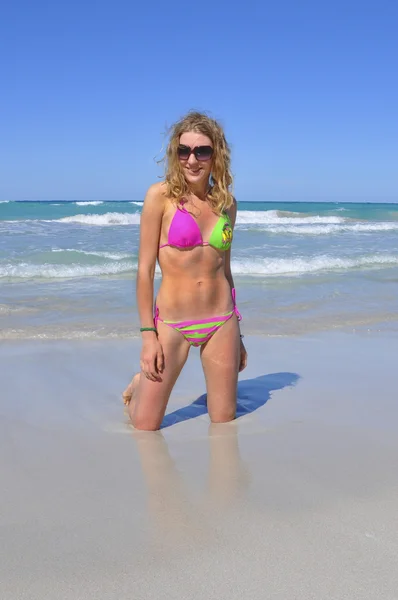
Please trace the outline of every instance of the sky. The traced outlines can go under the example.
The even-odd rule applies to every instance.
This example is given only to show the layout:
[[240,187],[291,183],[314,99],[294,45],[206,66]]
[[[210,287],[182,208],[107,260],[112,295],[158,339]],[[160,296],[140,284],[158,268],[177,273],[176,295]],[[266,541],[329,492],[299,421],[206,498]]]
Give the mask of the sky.
[[149,185],[162,176],[162,169],[156,162],[166,141],[165,129],[191,109],[206,111],[222,123],[231,146],[235,194],[238,200],[293,201],[398,201],[398,85],[397,68],[398,46],[398,3],[394,0],[336,0],[325,2],[314,0],[245,1],[190,1],[64,0],[3,0],[0,17],[0,200],[142,200]]

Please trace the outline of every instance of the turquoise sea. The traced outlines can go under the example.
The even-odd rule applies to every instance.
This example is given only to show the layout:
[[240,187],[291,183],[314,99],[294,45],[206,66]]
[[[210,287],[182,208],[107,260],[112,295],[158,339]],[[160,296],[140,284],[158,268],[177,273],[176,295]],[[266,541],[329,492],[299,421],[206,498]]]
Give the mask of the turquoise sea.
[[[232,264],[240,309],[244,316],[243,331],[263,335],[292,335],[339,328],[348,331],[398,330],[398,204],[342,203],[304,203],[240,202],[233,248]],[[106,338],[137,335],[134,282],[137,262],[137,246],[142,203],[138,201],[48,202],[2,202],[0,208],[0,339]]]

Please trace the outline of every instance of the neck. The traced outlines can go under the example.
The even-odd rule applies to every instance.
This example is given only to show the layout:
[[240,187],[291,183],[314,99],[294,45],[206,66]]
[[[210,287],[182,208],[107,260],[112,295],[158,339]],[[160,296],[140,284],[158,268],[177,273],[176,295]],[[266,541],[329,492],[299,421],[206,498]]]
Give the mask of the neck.
[[206,182],[198,184],[199,185],[190,185],[190,189],[191,193],[195,195],[199,200],[205,201],[209,190],[209,183],[207,180]]

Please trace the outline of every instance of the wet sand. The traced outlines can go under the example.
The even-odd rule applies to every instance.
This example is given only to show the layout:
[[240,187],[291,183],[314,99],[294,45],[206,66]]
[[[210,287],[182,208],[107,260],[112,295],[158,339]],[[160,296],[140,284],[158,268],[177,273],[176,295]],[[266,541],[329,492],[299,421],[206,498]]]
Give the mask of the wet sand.
[[329,334],[292,338],[246,338],[250,364],[240,377],[238,419],[229,425],[210,426],[206,411],[203,378],[197,351],[193,352],[175,389],[160,433],[135,433],[128,424],[119,394],[138,366],[139,346],[135,341],[89,342],[9,342],[1,344],[0,459],[2,490],[0,497],[0,577],[3,600],[170,599],[226,600],[243,599],[398,599],[398,513],[397,368],[398,342],[392,334]]

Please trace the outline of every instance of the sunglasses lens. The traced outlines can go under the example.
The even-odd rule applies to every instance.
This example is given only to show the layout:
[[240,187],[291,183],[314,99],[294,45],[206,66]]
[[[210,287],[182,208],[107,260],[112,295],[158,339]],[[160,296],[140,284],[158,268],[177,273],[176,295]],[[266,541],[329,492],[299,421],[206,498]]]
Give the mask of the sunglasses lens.
[[198,161],[205,161],[209,160],[212,156],[213,152],[213,148],[210,146],[200,146],[196,148],[195,149],[195,157],[196,157]]
[[179,146],[177,150],[177,154],[179,158],[183,160],[187,160],[189,158],[191,150],[189,147],[185,146]]
[[178,147],[177,152],[179,159],[184,160],[188,160],[192,152],[198,161],[207,161],[212,157],[213,153],[213,148],[210,146],[196,146],[193,150],[188,146],[182,145]]

